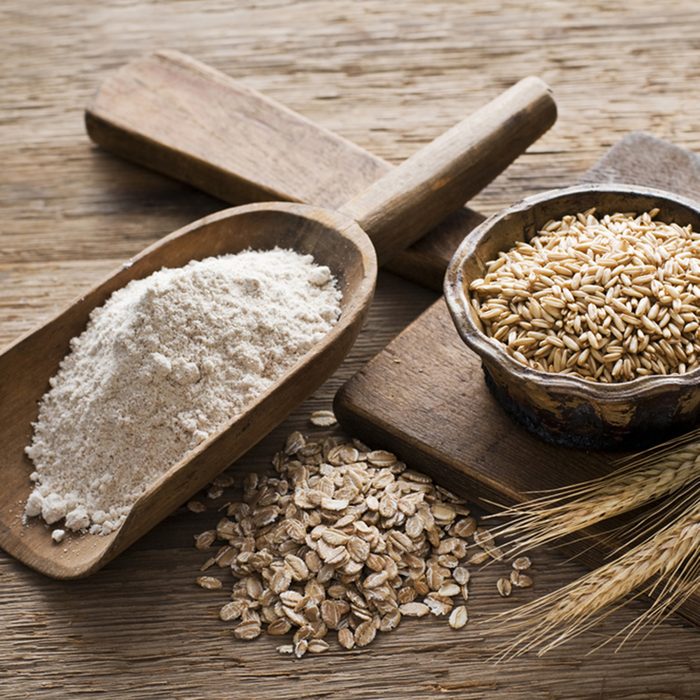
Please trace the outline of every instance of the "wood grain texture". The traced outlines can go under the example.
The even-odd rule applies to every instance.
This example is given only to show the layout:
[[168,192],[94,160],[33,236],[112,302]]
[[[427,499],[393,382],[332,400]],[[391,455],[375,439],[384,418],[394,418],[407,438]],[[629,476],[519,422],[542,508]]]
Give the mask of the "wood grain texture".
[[[460,492],[479,494],[493,510],[493,503],[510,504],[524,501],[534,492],[582,482],[609,472],[618,453],[556,447],[535,436],[544,433],[557,444],[581,445],[594,416],[624,412],[612,402],[625,400],[612,386],[580,390],[532,381],[528,371],[519,376],[511,375],[505,362],[477,354],[458,335],[444,299],[440,299],[343,387],[335,399],[336,413],[344,426],[368,440],[388,443],[399,454],[417,461],[425,471],[449,482]],[[667,190],[674,182],[660,182],[664,171],[683,184],[683,191],[700,193],[700,179],[694,166],[699,158],[644,134],[631,134],[612,147],[585,177],[590,185],[599,177],[622,183],[635,178],[640,185],[645,181],[639,167],[648,165],[655,185]],[[647,421],[645,440],[636,450],[669,437],[665,410],[674,387],[655,381],[638,392],[639,413],[632,416]],[[598,527],[593,542],[574,542],[573,550],[590,566],[599,566],[624,540],[624,528],[604,540]],[[674,199],[648,204],[641,195],[642,211],[660,205],[662,217],[675,214],[680,223],[692,222],[697,231],[697,212],[678,205]],[[568,410],[578,402],[597,402],[596,410],[582,415],[582,427],[567,429],[565,412],[557,413],[558,401]],[[638,211],[623,192],[612,195],[613,204],[600,197],[601,206],[623,211]],[[680,611],[691,622],[700,625],[700,595],[693,595]],[[457,311],[457,323],[464,323],[454,277],[456,267],[448,271],[450,302]],[[475,277],[476,259],[490,260],[501,247],[495,237],[481,239],[486,249],[471,262]],[[541,223],[572,211],[584,211],[595,205],[588,187],[580,209],[563,206],[562,214],[543,213]],[[506,240],[515,240],[522,235],[515,212],[505,222],[516,221],[516,228],[506,233]],[[498,401],[485,383],[481,360],[485,360],[494,391],[501,395]],[[530,431],[517,423],[509,412],[517,412]],[[651,156],[643,163],[636,154],[638,147]],[[678,390],[695,392],[692,380]],[[425,361],[427,346],[433,346],[430,363]],[[684,416],[678,410],[678,419],[693,420],[696,415]],[[615,202],[627,202],[628,206],[617,208]],[[626,445],[635,450],[634,437]],[[562,392],[556,400],[551,399],[555,392]],[[565,438],[557,440],[559,429]],[[647,400],[644,391],[654,394]],[[581,201],[580,193],[572,201]]]
[[[455,2],[318,0],[297,2],[112,0],[97,4],[79,0],[6,0],[0,9],[0,43],[3,55],[0,143],[0,342],[6,343],[45,320],[127,258],[170,231],[221,207],[221,202],[91,148],[83,130],[82,112],[102,78],[134,57],[167,46],[177,47],[239,79],[391,163],[399,162],[526,72],[541,75],[555,90],[560,110],[558,124],[472,203],[487,215],[528,194],[567,183],[592,164],[604,149],[632,130],[643,129],[700,152],[700,103],[693,92],[700,73],[699,8],[688,0],[642,5],[615,0],[578,6],[559,0],[534,5],[524,0],[496,0],[492,3]],[[197,516],[180,510],[91,580],[52,582],[0,554],[0,697],[9,699],[85,697],[154,698],[489,698],[695,698],[700,684],[700,642],[695,630],[670,622],[636,646],[585,655],[591,646],[633,618],[634,610],[620,612],[572,644],[544,658],[528,657],[496,668],[487,661],[493,644],[474,623],[454,634],[438,619],[412,621],[367,649],[295,661],[278,657],[273,639],[238,643],[216,615],[225,594],[202,592],[191,583],[203,556],[191,547],[192,535],[216,523],[214,510]],[[344,365],[287,421],[233,470],[262,469],[289,429],[309,427],[304,417],[315,408],[327,408],[337,388],[436,298],[433,294],[383,273],[366,327]],[[554,551],[537,554],[535,595],[573,579],[585,569]],[[476,573],[470,610],[473,620],[517,602],[497,598],[489,572]]]

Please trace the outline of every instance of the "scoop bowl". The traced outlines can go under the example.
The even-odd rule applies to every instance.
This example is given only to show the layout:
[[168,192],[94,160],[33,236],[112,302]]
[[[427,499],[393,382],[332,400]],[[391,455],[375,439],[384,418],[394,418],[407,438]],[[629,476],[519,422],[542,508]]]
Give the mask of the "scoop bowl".
[[530,240],[547,221],[595,207],[597,215],[634,211],[639,213],[659,207],[658,220],[692,226],[700,231],[700,204],[667,192],[634,186],[605,184],[580,186],[550,191],[526,199],[485,221],[467,236],[452,258],[445,277],[444,290],[448,307],[458,332],[468,347],[479,355],[488,387],[499,402],[518,422],[546,441],[565,446],[596,449],[637,448],[654,442],[695,425],[700,417],[700,368],[681,375],[652,375],[614,384],[598,383],[575,377],[536,370],[522,364],[506,353],[504,345],[486,335],[476,324],[470,302],[469,283],[484,275],[487,263],[519,241]]

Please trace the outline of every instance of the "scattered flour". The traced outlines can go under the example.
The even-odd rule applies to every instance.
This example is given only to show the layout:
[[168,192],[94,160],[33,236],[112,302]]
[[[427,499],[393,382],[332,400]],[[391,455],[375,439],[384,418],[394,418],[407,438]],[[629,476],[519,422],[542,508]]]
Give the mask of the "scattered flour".
[[40,516],[50,525],[63,519],[65,529],[105,535],[120,526],[135,501],[151,483],[188,452],[246,408],[248,404],[324,337],[339,318],[341,294],[328,268],[290,250],[276,249],[268,251],[250,251],[195,261],[182,268],[164,268],[115,292],[104,305],[93,311],[85,331],[71,341],[71,348],[41,401],[32,439],[25,451],[37,469],[30,477],[36,486],[26,502],[25,516]]

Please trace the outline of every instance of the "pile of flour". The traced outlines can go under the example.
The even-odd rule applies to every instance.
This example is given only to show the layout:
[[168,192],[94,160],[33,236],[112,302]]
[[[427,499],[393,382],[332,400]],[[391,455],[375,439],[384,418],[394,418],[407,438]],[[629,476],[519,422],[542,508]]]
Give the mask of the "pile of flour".
[[149,485],[188,452],[244,410],[248,404],[323,338],[339,318],[341,294],[328,268],[315,264],[312,257],[281,249],[207,258],[180,268],[164,268],[115,292],[104,305],[93,311],[85,331],[71,341],[71,348],[41,401],[32,439],[25,451],[36,467],[31,476],[36,485],[25,506],[26,517],[41,516],[50,525],[65,518],[65,528],[105,535],[121,525],[133,504]]

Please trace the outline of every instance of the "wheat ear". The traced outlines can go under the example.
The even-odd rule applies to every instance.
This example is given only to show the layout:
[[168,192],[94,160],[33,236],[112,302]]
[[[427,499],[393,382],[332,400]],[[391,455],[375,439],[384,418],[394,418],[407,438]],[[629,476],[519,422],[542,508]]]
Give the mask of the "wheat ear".
[[502,548],[509,556],[513,556],[641,506],[678,491],[700,478],[700,431],[695,431],[689,435],[635,456],[625,462],[622,467],[606,476],[581,484],[554,490],[541,497],[507,509],[492,517],[508,516],[508,522],[491,530],[494,535],[505,540]]
[[[535,648],[541,655],[590,628],[614,610],[613,603],[622,604],[624,598],[634,591],[639,595],[667,584],[672,586],[673,579],[686,570],[697,573],[698,550],[700,546],[700,494],[696,494],[694,502],[674,521],[620,557],[562,588],[532,602],[498,616],[508,618],[497,628],[520,632],[502,651],[501,658],[519,655]],[[676,588],[678,592],[675,598],[684,598],[697,588],[697,575],[695,580],[682,577],[684,583]]]

